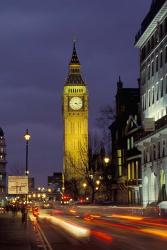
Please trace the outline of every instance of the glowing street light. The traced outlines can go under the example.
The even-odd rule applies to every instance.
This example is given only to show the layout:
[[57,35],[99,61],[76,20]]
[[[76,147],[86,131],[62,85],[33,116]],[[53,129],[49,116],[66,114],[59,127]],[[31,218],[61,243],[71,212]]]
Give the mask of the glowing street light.
[[85,183],[83,183],[83,187],[86,188],[87,186],[87,184]]
[[96,184],[99,185],[100,184],[100,180],[96,180]]
[[106,156],[105,158],[104,156],[104,161],[106,165],[110,162],[110,158]]

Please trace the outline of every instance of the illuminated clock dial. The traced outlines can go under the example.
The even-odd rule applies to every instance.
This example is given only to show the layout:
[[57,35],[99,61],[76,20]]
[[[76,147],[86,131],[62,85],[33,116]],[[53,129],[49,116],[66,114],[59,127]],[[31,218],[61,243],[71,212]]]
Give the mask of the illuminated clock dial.
[[81,98],[79,97],[72,97],[69,103],[71,109],[76,110],[80,110],[82,108],[83,104],[83,102]]

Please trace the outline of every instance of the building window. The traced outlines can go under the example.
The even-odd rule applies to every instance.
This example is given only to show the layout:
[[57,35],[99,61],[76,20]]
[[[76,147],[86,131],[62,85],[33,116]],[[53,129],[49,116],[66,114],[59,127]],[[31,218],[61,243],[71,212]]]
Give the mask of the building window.
[[130,150],[130,139],[128,137],[127,142],[127,149]]
[[154,61],[152,61],[151,64],[151,74],[153,77],[154,73]]
[[148,81],[150,78],[150,63],[148,66]]
[[157,145],[153,144],[153,160],[156,160],[156,146]]
[[165,28],[164,26],[165,34],[167,34],[167,19],[166,17],[164,24]]
[[154,96],[155,94],[154,93],[155,91],[153,86],[152,88],[152,104],[154,104]]
[[167,63],[167,45],[165,48],[165,63]]
[[163,36],[163,24],[161,24],[160,27],[159,34],[161,39]]
[[156,87],[156,99],[158,102],[159,98],[159,84],[157,82]]
[[131,140],[131,149],[135,148],[134,147],[134,139],[132,135]]
[[142,110],[144,110],[144,99],[142,94],[141,98],[141,102]]
[[160,69],[162,67],[163,63],[163,55],[161,50],[160,55]]
[[122,176],[122,151],[123,150],[119,149],[117,151],[117,157],[118,171],[118,175],[121,176]]
[[128,180],[132,179],[131,178],[131,167],[129,162],[128,164]]
[[148,104],[149,108],[151,104],[151,94],[149,89],[148,91]]
[[158,72],[158,54],[156,57],[156,72]]
[[163,140],[162,143],[162,157],[166,156],[165,155],[165,140]]
[[1,173],[0,176],[0,181],[2,181],[3,177]]
[[144,94],[144,110],[146,110],[146,94]]
[[145,84],[146,78],[146,71],[145,68],[141,74],[142,77],[141,78],[143,79],[141,80],[143,85]]
[[158,150],[157,148],[158,152],[158,158],[160,158],[160,140],[158,143]]
[[161,97],[163,97],[163,79],[161,79]]
[[135,173],[134,168],[134,162],[132,162],[132,166],[131,177],[133,179],[135,179],[135,176],[134,171]]
[[152,35],[151,40],[151,49],[155,48],[154,47],[154,35]]

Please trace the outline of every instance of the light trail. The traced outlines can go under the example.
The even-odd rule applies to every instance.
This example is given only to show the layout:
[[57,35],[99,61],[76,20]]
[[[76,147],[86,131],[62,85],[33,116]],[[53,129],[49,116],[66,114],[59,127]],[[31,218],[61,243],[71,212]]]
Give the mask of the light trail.
[[59,218],[55,218],[55,217],[49,215],[43,214],[44,215],[39,215],[39,218],[48,219],[50,222],[59,226],[72,235],[77,238],[88,238],[90,235],[90,230],[87,228],[81,227],[72,223],[71,223]]

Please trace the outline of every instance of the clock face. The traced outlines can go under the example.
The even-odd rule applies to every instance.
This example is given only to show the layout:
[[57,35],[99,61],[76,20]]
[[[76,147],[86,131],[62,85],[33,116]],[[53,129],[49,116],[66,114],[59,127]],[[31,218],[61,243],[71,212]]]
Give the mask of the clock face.
[[69,103],[71,109],[76,110],[80,110],[82,108],[83,104],[83,102],[81,98],[79,97],[72,97]]

